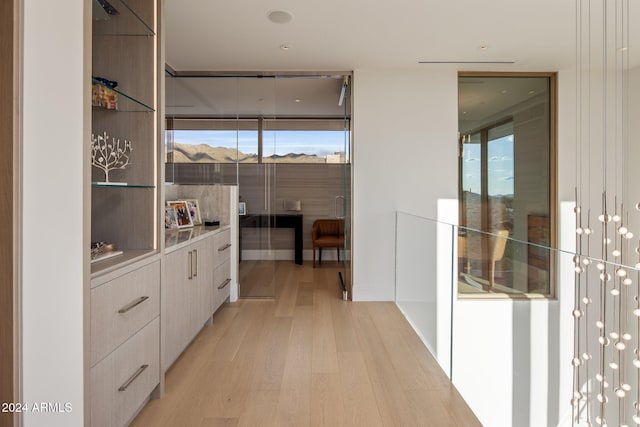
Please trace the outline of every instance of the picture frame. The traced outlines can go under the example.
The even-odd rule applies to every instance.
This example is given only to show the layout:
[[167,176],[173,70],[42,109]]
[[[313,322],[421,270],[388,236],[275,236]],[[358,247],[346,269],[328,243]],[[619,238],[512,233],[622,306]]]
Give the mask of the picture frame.
[[185,199],[192,221],[193,225],[202,225],[201,213],[199,206],[199,199]]
[[187,202],[183,200],[178,201],[167,201],[167,205],[175,208],[178,227],[180,229],[189,227],[193,227],[193,223],[188,207]]
[[178,225],[177,214],[176,210],[174,206],[165,206],[165,229],[178,229]]
[[243,216],[247,214],[246,206],[246,202],[239,202],[238,207],[238,215],[239,215]]

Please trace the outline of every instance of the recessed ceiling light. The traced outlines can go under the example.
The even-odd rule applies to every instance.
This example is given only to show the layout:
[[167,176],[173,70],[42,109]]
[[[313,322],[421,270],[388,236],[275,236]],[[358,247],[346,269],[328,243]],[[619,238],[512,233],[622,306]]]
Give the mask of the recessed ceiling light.
[[465,111],[463,111],[462,114],[465,115],[468,113]]
[[286,51],[290,50],[291,46],[292,45],[287,44],[283,44],[279,46],[282,51]]
[[528,93],[531,94],[535,94],[536,92],[536,90],[529,90]]
[[508,93],[508,90],[504,89],[506,90],[502,90],[501,93],[504,94]]
[[288,11],[282,10],[272,10],[267,12],[267,16],[270,21],[277,24],[284,24],[288,23],[292,21],[294,17],[292,13]]
[[293,100],[295,101],[293,102],[300,103],[301,101],[301,99],[297,98]]
[[479,49],[484,51],[485,50],[489,49],[488,48],[488,46],[486,45],[482,45],[478,47],[480,48]]

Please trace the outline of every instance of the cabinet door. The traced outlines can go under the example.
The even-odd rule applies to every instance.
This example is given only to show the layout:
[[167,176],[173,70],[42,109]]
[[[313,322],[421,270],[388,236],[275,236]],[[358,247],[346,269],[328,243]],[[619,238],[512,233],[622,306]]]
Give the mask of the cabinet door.
[[164,286],[166,290],[165,295],[165,310],[164,314],[165,336],[165,369],[171,365],[194,336],[193,326],[196,318],[194,303],[198,301],[198,289],[192,271],[193,255],[191,246],[169,253],[165,258],[165,269]]

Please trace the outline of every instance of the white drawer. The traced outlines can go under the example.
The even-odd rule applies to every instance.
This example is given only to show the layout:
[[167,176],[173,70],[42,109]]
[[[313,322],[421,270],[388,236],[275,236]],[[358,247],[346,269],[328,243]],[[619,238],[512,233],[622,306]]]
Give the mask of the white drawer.
[[215,312],[230,295],[231,282],[230,267],[230,261],[226,260],[222,265],[218,266],[214,272],[214,302],[213,307]]
[[222,264],[230,258],[231,251],[233,247],[231,243],[230,236],[230,230],[228,229],[219,233],[214,236],[214,255],[215,263],[214,267],[218,266]]
[[159,297],[160,287],[160,262],[158,261],[112,280],[91,290],[91,366],[93,366],[151,320],[159,315],[160,301]]
[[153,390],[159,383],[159,319],[156,318],[107,357],[91,369],[91,427],[120,427],[125,425],[140,407]]

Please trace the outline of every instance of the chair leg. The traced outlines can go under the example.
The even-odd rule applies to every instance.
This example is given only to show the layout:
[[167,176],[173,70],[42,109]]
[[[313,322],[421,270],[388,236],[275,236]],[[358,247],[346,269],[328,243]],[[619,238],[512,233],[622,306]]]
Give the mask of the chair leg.
[[321,265],[322,259],[322,247],[319,247],[318,250],[319,254],[318,255],[319,262]]
[[316,266],[316,249],[314,246],[312,250],[313,252],[313,268],[317,267]]
[[337,259],[339,263],[340,261],[340,249],[339,247],[335,248],[337,249]]

